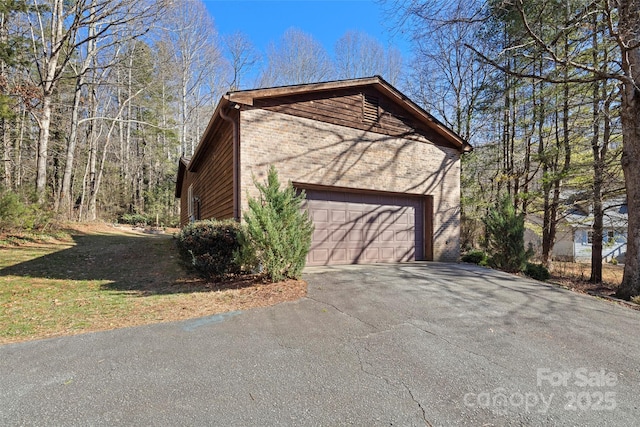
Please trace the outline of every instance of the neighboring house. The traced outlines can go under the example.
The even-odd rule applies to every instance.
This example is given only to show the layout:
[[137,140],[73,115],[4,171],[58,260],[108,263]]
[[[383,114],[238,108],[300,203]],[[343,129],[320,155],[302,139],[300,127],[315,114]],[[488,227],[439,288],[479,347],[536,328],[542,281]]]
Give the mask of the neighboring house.
[[[593,233],[592,228],[594,217],[588,205],[576,203],[570,207],[567,213],[559,223],[552,255],[554,260],[576,262],[591,262]],[[610,262],[614,259],[619,262],[624,262],[624,257],[626,253],[628,216],[626,202],[622,200],[616,199],[603,202],[605,211],[603,219],[603,248],[602,257],[604,262]],[[533,235],[529,229],[525,239],[536,246],[541,245],[541,237]],[[541,220],[533,221],[529,217],[529,226],[533,222],[541,226]]]
[[191,160],[180,159],[175,196],[181,199],[181,226],[192,220],[214,218],[240,218],[248,207],[247,196],[256,197],[258,193],[252,180],[264,181],[270,164],[275,166],[283,183],[291,181],[296,188],[306,192],[306,206],[315,225],[308,265],[316,265],[421,260],[456,261],[459,255],[460,213],[460,155],[472,149],[469,144],[381,78],[377,77],[232,92],[222,97]]

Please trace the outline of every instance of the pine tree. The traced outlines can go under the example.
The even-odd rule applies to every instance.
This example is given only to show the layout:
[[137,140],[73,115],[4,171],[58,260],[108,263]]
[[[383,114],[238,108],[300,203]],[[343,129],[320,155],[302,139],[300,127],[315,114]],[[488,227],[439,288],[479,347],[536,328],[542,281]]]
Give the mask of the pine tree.
[[488,240],[486,244],[491,256],[490,264],[494,267],[509,272],[519,272],[525,269],[527,261],[532,255],[532,250],[525,250],[524,243],[524,232],[525,230],[523,214],[517,214],[510,196],[506,195],[499,203],[497,207],[490,210],[488,214],[484,219],[484,223],[487,230]]
[[313,226],[307,212],[302,210],[302,204],[305,199],[305,192],[297,194],[291,182],[281,191],[277,172],[274,166],[270,166],[266,184],[253,181],[260,193],[260,198],[248,198],[249,210],[244,216],[250,241],[253,245],[267,277],[272,281],[279,281],[285,278],[299,278],[306,263],[306,256],[310,249]]

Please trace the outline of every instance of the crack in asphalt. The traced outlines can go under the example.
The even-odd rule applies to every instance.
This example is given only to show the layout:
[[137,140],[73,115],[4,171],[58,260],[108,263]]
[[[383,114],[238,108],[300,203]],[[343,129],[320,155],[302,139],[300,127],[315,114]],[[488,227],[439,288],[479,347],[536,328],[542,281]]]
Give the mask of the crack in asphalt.
[[418,406],[422,413],[422,417],[424,421],[426,426],[431,427],[433,427],[431,423],[427,420],[426,416],[426,412],[424,408],[420,402],[415,398],[411,390],[406,384],[402,383],[401,383],[404,388],[406,389],[409,394],[411,398]]
[[282,342],[282,337],[280,336],[276,336],[276,344],[281,348],[287,350],[295,351],[299,351],[300,349],[301,348],[289,346]]
[[[377,335],[388,332],[402,325],[407,325],[432,336],[446,343],[450,346],[460,349],[468,353],[484,359],[491,363],[504,369],[505,367],[488,358],[488,357],[461,346],[434,332],[419,326],[411,322],[411,319],[381,329],[343,310],[331,303],[307,296],[307,298],[324,305],[330,306],[338,312],[344,315],[368,326],[376,331],[357,337],[358,340],[367,339],[373,335]],[[422,405],[415,397],[412,391],[404,382],[394,383],[387,377],[368,370],[362,357],[360,348],[352,343],[354,349],[362,372],[375,378],[382,380],[390,387],[395,388],[400,385],[406,390],[412,400],[418,407],[422,415],[422,419],[427,427],[434,427],[427,418],[426,410]],[[365,345],[361,348],[369,352],[371,351]]]
[[[356,338],[360,339],[364,339],[390,331],[399,326],[406,325],[410,326],[435,337],[443,341],[453,347],[463,350],[468,353],[484,359],[493,364],[501,368],[506,369],[506,367],[489,358],[485,355],[475,352],[469,349],[456,344],[444,337],[432,331],[423,328],[413,323],[409,320],[392,325],[389,326],[383,329],[380,329],[372,324],[361,319],[339,308],[335,305],[325,301],[322,301],[312,297],[306,297],[318,303],[330,306],[340,313],[346,316],[354,319],[374,329],[376,331]],[[357,357],[360,357],[359,352]]]
[[335,305],[328,302],[319,300],[313,297],[306,296],[308,297],[307,298],[321,304],[327,305],[333,308],[340,313],[345,315],[358,321],[374,329],[378,329],[376,326],[359,318],[358,317],[351,314],[342,310]]
[[[362,358],[359,348],[354,344],[352,344],[358,359],[360,366],[361,371],[366,374],[375,378],[382,380],[389,386],[395,388],[397,387],[397,384],[392,383],[392,381],[385,376],[377,374],[366,369],[365,367],[365,363]],[[427,419],[425,410],[421,403],[415,398],[411,390],[404,382],[398,383],[407,391],[413,402],[417,405],[421,412],[423,421],[427,427],[434,427]],[[365,351],[370,352],[367,346],[362,347]]]
[[413,327],[423,332],[433,336],[445,342],[451,346],[459,349],[463,350],[468,353],[484,359],[490,363],[504,369],[508,369],[506,367],[496,362],[485,355],[475,352],[469,349],[453,343],[444,337],[426,329],[422,328],[414,323],[408,322],[404,322],[404,323]]
[[[360,366],[361,371],[368,375],[369,375],[382,380],[386,382],[388,386],[394,386],[389,379],[384,376],[375,373],[370,371],[365,368],[365,363],[362,359],[359,349],[356,345],[352,343],[352,345],[355,350],[356,355],[357,355]],[[366,345],[362,347],[362,348],[368,352],[370,352],[370,351]]]

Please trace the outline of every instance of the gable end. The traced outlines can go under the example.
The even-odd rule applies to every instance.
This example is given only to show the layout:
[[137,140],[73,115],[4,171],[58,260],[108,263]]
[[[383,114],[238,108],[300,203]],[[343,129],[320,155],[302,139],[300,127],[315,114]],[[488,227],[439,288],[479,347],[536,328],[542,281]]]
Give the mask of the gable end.
[[261,109],[383,134],[395,137],[407,138],[452,148],[462,152],[472,151],[472,147],[466,141],[379,76],[372,77],[286,86],[229,92],[224,96],[223,100],[237,109]]
[[405,110],[373,87],[347,88],[319,93],[305,93],[262,99],[254,99],[252,107],[242,107],[250,109],[257,108],[319,121],[382,134],[391,136],[417,140],[432,143],[436,145],[459,149],[447,139],[430,128],[422,124]]

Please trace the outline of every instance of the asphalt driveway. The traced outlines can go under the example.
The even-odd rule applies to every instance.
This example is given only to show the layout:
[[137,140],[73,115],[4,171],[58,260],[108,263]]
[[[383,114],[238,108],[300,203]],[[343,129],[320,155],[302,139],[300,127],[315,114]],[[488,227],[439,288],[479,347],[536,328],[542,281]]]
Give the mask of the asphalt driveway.
[[547,285],[470,265],[419,263],[414,264],[309,268],[304,275],[309,284],[308,297],[293,303],[195,320],[0,346],[0,425],[219,425],[223,426],[320,425],[398,426],[517,425],[636,426],[640,417],[640,312]]

